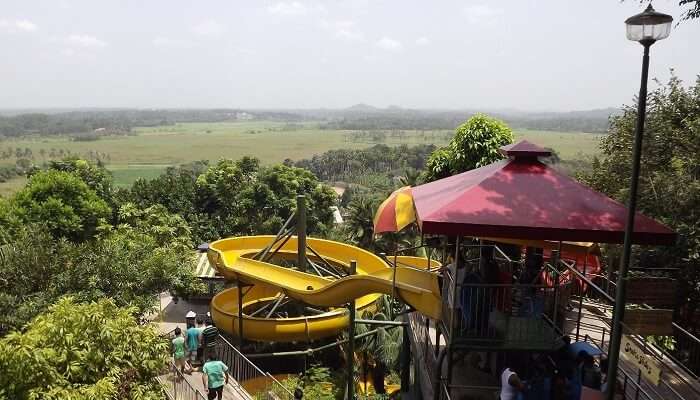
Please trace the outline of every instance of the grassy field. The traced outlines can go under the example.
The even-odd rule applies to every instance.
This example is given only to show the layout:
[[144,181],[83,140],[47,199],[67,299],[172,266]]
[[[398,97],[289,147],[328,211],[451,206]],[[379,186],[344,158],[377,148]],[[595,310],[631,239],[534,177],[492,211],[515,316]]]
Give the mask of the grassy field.
[[[275,122],[256,121],[251,122],[201,123],[182,123],[170,126],[136,128],[132,136],[112,136],[89,142],[73,141],[67,137],[21,139],[0,141],[0,148],[31,148],[37,163],[49,158],[52,151],[69,150],[84,157],[98,153],[113,173],[118,186],[127,186],[139,177],[150,178],[157,176],[169,165],[176,165],[197,160],[216,160],[222,158],[239,158],[246,155],[258,157],[265,164],[279,163],[288,158],[295,160],[307,158],[331,149],[349,148],[360,149],[376,144],[371,137],[358,137],[352,131],[332,130],[320,130],[315,123],[297,125]],[[542,131],[516,131],[517,139],[524,138],[538,144],[556,149],[563,159],[578,159],[596,155],[599,136],[595,134]],[[452,131],[407,131],[400,137],[387,134],[383,143],[389,145],[446,144]],[[20,178],[0,184],[0,193],[9,194],[25,183]],[[14,163],[14,160],[5,160],[0,163]],[[42,148],[44,156],[40,156]]]

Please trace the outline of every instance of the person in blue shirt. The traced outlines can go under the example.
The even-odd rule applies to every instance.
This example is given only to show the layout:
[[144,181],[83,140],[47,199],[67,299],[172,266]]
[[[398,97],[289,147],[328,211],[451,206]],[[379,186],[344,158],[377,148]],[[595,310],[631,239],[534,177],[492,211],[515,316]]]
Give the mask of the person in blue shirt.
[[188,355],[189,360],[192,365],[197,361],[198,349],[200,346],[200,334],[203,328],[203,322],[201,318],[196,320],[196,326],[192,326],[187,329],[186,334],[186,343]]

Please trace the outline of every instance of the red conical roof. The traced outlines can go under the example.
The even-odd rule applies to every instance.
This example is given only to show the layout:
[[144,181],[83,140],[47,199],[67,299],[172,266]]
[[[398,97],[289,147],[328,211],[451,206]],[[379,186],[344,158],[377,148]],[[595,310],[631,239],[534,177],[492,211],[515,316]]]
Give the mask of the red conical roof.
[[[604,243],[622,243],[624,236],[626,209],[622,204],[557,171],[538,161],[536,157],[550,155],[548,151],[533,144],[523,141],[517,144],[503,147],[502,151],[512,158],[413,188],[412,192],[418,220],[423,233],[501,238],[544,240],[581,241]],[[675,233],[667,227],[641,214],[636,215],[633,242],[640,244],[672,244],[675,240]]]

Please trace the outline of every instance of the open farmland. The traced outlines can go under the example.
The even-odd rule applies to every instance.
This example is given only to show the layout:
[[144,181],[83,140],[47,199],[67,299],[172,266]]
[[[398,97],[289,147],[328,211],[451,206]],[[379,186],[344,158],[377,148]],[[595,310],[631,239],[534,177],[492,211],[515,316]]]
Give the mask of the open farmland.
[[[182,123],[165,126],[136,128],[130,136],[107,136],[95,141],[74,141],[69,137],[42,137],[0,141],[0,148],[31,148],[35,164],[48,160],[52,151],[56,153],[60,150],[85,157],[99,156],[113,173],[118,186],[128,185],[139,177],[150,178],[158,175],[168,166],[199,160],[216,160],[222,158],[239,158],[246,155],[255,156],[265,164],[277,163],[289,158],[295,160],[311,157],[331,149],[360,149],[380,143],[389,145],[446,144],[453,132],[442,130],[369,131],[321,130],[316,123],[294,124],[279,122],[256,121],[252,122]],[[555,148],[563,160],[585,159],[597,153],[598,134],[525,130],[516,131],[516,139],[525,138],[540,145]],[[22,182],[19,178],[0,184],[0,193],[8,194],[20,187]],[[14,164],[14,159],[0,161],[3,164]]]

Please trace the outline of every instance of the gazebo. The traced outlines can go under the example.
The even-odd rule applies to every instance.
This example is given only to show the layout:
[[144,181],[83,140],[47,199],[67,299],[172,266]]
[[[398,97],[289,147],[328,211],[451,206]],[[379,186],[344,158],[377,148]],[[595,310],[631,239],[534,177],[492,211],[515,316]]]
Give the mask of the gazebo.
[[[625,206],[545,164],[538,158],[550,156],[551,152],[525,140],[500,149],[506,159],[466,172],[415,187],[401,189],[401,201],[387,199],[375,219],[375,223],[385,223],[378,231],[390,231],[406,224],[406,196],[411,196],[415,208],[411,210],[422,234],[453,238],[455,251],[454,264],[459,265],[460,243],[466,237],[553,250],[594,248],[595,243],[623,243],[627,210]],[[446,338],[446,351],[437,360],[436,373],[442,370],[441,364],[446,354],[448,362],[446,388],[450,386],[453,349],[461,348],[486,351],[552,351],[562,342],[556,332],[557,310],[563,306],[571,279],[564,283],[558,278],[561,271],[553,271],[557,278],[528,284],[508,282],[485,282],[472,270],[463,277],[448,268],[443,278],[443,320],[436,323],[436,330]],[[632,240],[634,244],[669,245],[675,241],[676,233],[662,224],[637,212]],[[385,215],[378,215],[386,212],[395,214],[396,225]],[[584,250],[584,260],[588,260],[588,250]],[[442,381],[437,377],[433,384],[438,384]],[[480,251],[484,246],[476,245]]]

